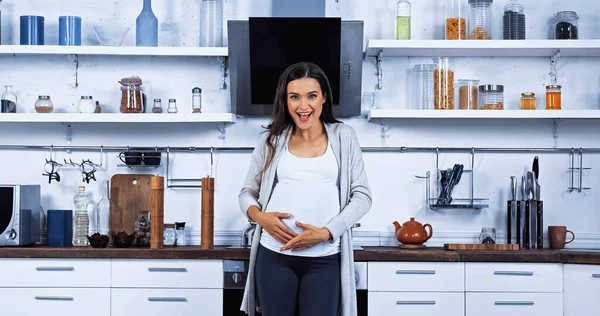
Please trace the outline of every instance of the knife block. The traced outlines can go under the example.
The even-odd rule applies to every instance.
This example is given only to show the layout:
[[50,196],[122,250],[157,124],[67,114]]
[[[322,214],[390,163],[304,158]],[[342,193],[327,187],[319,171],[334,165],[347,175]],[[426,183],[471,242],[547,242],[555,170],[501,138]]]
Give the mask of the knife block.
[[214,178],[207,177],[202,179],[202,189],[201,198],[202,202],[201,207],[201,249],[214,249],[214,182]]
[[543,236],[544,230],[543,221],[543,201],[539,200],[508,200],[507,205],[507,243],[512,244],[519,244],[521,249],[544,249]]

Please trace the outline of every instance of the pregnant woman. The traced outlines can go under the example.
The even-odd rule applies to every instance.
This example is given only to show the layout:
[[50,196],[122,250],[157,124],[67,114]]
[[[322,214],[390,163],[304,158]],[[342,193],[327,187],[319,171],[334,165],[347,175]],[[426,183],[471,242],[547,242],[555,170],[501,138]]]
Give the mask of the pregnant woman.
[[257,223],[251,249],[249,272],[241,310],[252,316],[258,305],[263,316],[356,316],[356,293],[354,275],[354,262],[350,228],[370,210],[371,195],[358,141],[352,128],[335,119],[333,115],[333,99],[330,84],[324,72],[315,64],[303,62],[289,66],[280,76],[275,98],[272,121],[254,149],[246,180],[239,196],[240,207],[248,219]]

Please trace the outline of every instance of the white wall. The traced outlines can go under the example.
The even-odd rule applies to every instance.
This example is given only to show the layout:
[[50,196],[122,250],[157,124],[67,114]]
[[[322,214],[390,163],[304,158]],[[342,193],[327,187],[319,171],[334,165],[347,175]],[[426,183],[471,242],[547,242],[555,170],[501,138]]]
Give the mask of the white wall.
[[[189,103],[191,88],[197,85],[203,88],[203,112],[223,112],[229,110],[229,91],[218,90],[219,66],[216,58],[80,57],[79,86],[76,90],[70,87],[72,71],[67,57],[14,57],[5,55],[0,60],[0,84],[12,84],[19,94],[19,111],[32,112],[38,94],[49,94],[60,111],[73,111],[72,104],[82,95],[92,94],[109,112],[117,112],[120,95],[118,79],[138,74],[144,81],[149,98],[177,98],[180,112],[190,111]],[[374,199],[373,208],[361,221],[363,236],[381,237],[381,244],[392,244],[393,221],[406,221],[411,217],[434,226],[435,245],[451,241],[471,241],[485,227],[496,227],[499,232],[504,231],[504,215],[511,175],[521,176],[531,165],[534,154],[478,154],[475,159],[475,196],[489,198],[490,208],[481,211],[465,210],[432,211],[424,206],[425,183],[415,177],[434,169],[434,154],[364,153]],[[385,120],[388,138],[380,139],[380,121],[366,122],[363,117],[344,120],[356,129],[363,146],[400,146],[551,147],[555,145],[552,121],[467,120]],[[227,138],[222,141],[216,125],[189,124],[169,125],[138,124],[130,125],[73,124],[73,145],[186,146],[253,146],[258,133],[268,120],[238,118],[238,123],[226,126]],[[600,247],[600,216],[596,209],[600,179],[596,176],[600,165],[599,155],[584,155],[584,165],[593,169],[585,172],[583,183],[592,191],[567,193],[569,158],[567,154],[538,154],[540,158],[540,183],[545,206],[545,225],[567,225],[577,236],[575,247],[585,245]],[[77,14],[84,18],[85,38],[93,37],[92,24],[119,21],[132,27],[125,45],[134,44],[135,20],[143,1],[116,1],[103,4],[97,1],[3,1],[2,44],[18,43],[18,16],[26,14],[38,14],[46,16],[46,44],[56,44],[58,15]],[[539,106],[544,104],[544,86],[549,83],[549,58],[458,58],[456,64],[457,78],[475,78],[487,83],[505,84],[505,108],[516,109],[521,91],[535,91]],[[72,170],[62,171],[62,182],[49,184],[41,175],[48,152],[2,151],[0,155],[0,183],[42,183],[44,209],[70,208],[73,194],[81,181],[80,173]],[[249,156],[245,153],[218,153],[215,223],[219,242],[229,233],[240,230],[246,223],[238,208],[237,196],[247,170]],[[597,109],[599,104],[600,58],[565,59],[559,61],[558,81],[563,87],[563,109]],[[379,105],[384,108],[410,108],[411,69],[414,64],[428,62],[429,58],[384,58],[384,90],[376,91],[374,59],[368,57],[363,64],[363,92],[377,92]],[[543,7],[535,0],[520,0],[526,6],[528,39],[548,39],[548,20],[556,10],[576,10],[581,17],[579,23],[581,39],[597,38],[600,30],[600,3],[590,0],[566,1],[546,0]],[[392,38],[395,0],[328,0],[328,16],[365,20],[365,38]],[[0,124],[0,144],[66,145],[65,127],[59,124]],[[166,222],[186,221],[197,237],[199,228],[200,194],[199,190],[166,190]],[[445,1],[413,1],[413,39],[442,39]],[[595,136],[600,130],[596,122],[585,121],[559,121],[557,145],[561,147],[600,147],[600,140]],[[179,20],[184,46],[197,46],[198,2],[177,0],[175,4],[175,15]],[[201,177],[207,173],[207,154],[174,154],[171,160],[173,177]],[[242,19],[253,16],[270,14],[270,1],[226,0],[226,19]],[[98,181],[88,185],[95,201],[99,200],[101,180],[108,179],[115,173],[130,173],[128,169],[117,168],[116,153],[104,154],[106,168],[97,174]],[[496,1],[494,5],[494,37],[500,38],[502,8],[506,1]],[[456,162],[469,163],[469,155],[441,155],[442,168],[450,167]],[[99,153],[60,153],[55,158],[99,160]],[[167,0],[152,2],[160,23]],[[467,179],[463,177],[455,195],[466,193]],[[373,244],[373,239],[365,238],[365,243]],[[84,40],[84,45],[92,44],[92,40]],[[164,167],[156,172],[164,175]]]

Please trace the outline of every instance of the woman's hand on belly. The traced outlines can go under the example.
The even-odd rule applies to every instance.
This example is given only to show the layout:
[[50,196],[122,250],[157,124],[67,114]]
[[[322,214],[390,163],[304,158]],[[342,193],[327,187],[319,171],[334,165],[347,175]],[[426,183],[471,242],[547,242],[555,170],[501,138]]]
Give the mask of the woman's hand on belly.
[[265,231],[275,239],[281,243],[285,244],[291,240],[298,235],[298,234],[286,226],[279,218],[287,218],[291,217],[291,214],[276,212],[260,212],[255,220]]
[[327,228],[319,228],[309,224],[305,224],[297,221],[295,226],[302,228],[303,230],[300,234],[295,237],[287,242],[280,250],[283,251],[288,249],[292,249],[292,251],[296,251],[310,248],[322,242],[327,241],[331,238],[331,234]]

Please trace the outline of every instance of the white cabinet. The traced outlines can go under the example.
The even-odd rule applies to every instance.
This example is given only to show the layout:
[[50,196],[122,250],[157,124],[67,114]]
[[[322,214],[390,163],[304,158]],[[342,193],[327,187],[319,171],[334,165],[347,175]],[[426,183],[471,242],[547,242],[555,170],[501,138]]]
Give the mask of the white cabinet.
[[153,316],[176,315],[223,315],[222,297],[223,293],[223,289],[112,289],[111,316],[127,316],[136,315]]
[[564,316],[570,316],[589,315],[600,310],[600,265],[564,264]]
[[110,287],[110,281],[111,271],[110,260],[96,259],[32,259],[20,258],[14,259],[0,259],[0,287],[67,287],[106,288]]
[[562,293],[466,293],[466,316],[482,316],[480,315],[493,316],[524,315],[531,316],[563,316]]
[[416,293],[412,292],[368,292],[368,315],[386,316],[407,315],[432,316],[437,316],[441,315],[448,316],[464,316],[464,293],[450,293],[420,292]]
[[88,316],[110,316],[110,288],[0,288],[0,297],[1,315],[20,316],[44,315],[77,316],[85,315]]
[[562,292],[563,287],[562,264],[546,263],[466,263],[466,292],[478,292],[482,291],[493,292],[529,292],[540,293],[545,292],[554,293],[558,293]]
[[156,259],[140,260],[142,259],[112,259],[112,275],[111,286],[114,288],[129,287],[152,288],[212,288],[217,289],[223,287],[222,260],[198,260]]

